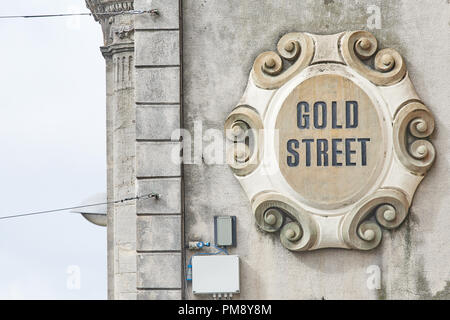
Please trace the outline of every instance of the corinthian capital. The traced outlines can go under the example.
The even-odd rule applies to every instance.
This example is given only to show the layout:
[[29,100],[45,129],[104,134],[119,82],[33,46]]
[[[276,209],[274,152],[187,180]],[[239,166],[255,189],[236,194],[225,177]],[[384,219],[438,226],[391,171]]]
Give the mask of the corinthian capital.
[[104,45],[107,46],[117,44],[133,42],[134,19],[132,14],[120,14],[134,10],[134,0],[85,0],[87,8],[92,12],[94,19],[100,23],[102,27],[104,39]]

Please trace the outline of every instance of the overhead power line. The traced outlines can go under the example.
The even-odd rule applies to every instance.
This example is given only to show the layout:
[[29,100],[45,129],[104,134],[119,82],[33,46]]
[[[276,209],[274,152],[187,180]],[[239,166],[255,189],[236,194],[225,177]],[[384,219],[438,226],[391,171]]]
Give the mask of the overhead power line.
[[113,16],[127,14],[142,14],[159,15],[159,11],[156,9],[152,9],[148,10],[135,10],[115,12],[105,13],[63,13],[49,14],[27,15],[10,15],[0,16],[0,19],[15,19],[22,18],[26,19],[33,18],[42,18],[57,17],[80,16],[103,16],[101,15],[108,16]]
[[160,198],[160,194],[154,193],[150,193],[150,194],[128,198],[124,198],[124,199],[106,202],[100,203],[70,207],[41,211],[28,213],[20,214],[5,216],[0,217],[0,220],[9,219],[28,216],[45,214],[76,209],[78,209],[96,206],[102,205],[122,203],[134,200],[138,200],[146,198],[153,198],[158,199]]

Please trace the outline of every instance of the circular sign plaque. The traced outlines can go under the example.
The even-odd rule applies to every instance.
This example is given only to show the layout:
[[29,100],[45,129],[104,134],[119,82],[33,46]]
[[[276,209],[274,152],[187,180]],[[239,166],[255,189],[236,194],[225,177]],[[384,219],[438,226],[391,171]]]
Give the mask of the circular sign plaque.
[[379,49],[376,38],[368,31],[358,30],[329,35],[319,35],[297,32],[288,33],[279,39],[276,51],[263,52],[256,57],[245,92],[238,104],[231,112],[225,123],[229,164],[250,201],[255,220],[260,229],[270,233],[279,232],[280,242],[286,248],[293,251],[305,251],[323,248],[340,248],[369,250],[378,246],[382,238],[382,228],[391,230],[400,226],[406,218],[417,187],[434,162],[436,152],[430,139],[435,125],[431,112],[420,100],[407,74],[405,61],[397,51],[391,48]]
[[377,110],[368,95],[352,81],[339,75],[320,75],[306,80],[298,85],[287,97],[279,111],[275,126],[279,135],[279,164],[281,172],[288,183],[308,204],[320,208],[334,208],[354,202],[364,193],[376,177],[382,165],[384,154],[382,129]]

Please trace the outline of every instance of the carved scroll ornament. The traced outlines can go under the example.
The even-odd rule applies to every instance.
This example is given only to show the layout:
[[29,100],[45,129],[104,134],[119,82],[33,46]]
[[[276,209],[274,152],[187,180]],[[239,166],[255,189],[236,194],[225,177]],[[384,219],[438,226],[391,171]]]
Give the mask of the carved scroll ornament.
[[[257,86],[268,89],[273,89],[278,88],[284,83],[300,72],[311,63],[314,52],[314,44],[312,38],[303,33],[288,33],[279,40],[277,47],[279,54],[272,52],[264,52],[257,57],[254,63],[252,71],[253,80]],[[287,70],[283,72],[283,58],[293,63]]]

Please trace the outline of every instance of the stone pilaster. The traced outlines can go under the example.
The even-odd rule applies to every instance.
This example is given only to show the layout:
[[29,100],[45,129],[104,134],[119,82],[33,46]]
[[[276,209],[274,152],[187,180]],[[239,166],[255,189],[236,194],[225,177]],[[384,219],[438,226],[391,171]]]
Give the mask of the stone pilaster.
[[182,211],[182,166],[172,160],[172,155],[177,153],[180,148],[180,138],[172,135],[173,131],[180,128],[181,120],[181,66],[180,51],[179,0],[135,0],[135,10],[158,9],[160,15],[150,17],[142,15],[136,17],[135,31],[136,79],[136,125],[137,187],[138,193],[143,194],[149,191],[155,191],[161,193],[161,199],[157,201],[152,199],[140,201],[137,206],[137,277],[138,299],[181,299],[183,290],[182,269]]
[[[148,199],[108,206],[108,298],[113,299],[181,299],[183,290],[182,270],[183,240],[182,165],[173,161],[171,154],[180,149],[180,139],[172,136],[172,132],[181,126],[181,61],[180,57],[179,0],[145,0],[127,1],[105,0],[87,0],[86,4],[102,27],[104,38],[104,45],[101,49],[106,61],[107,120],[108,202],[153,192],[161,193],[160,200]],[[125,11],[136,10],[146,11],[157,8],[160,15],[142,14],[117,14]]]

